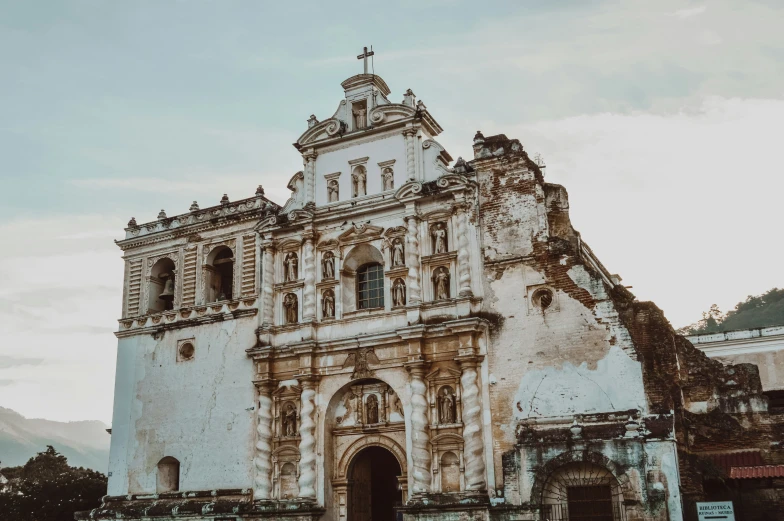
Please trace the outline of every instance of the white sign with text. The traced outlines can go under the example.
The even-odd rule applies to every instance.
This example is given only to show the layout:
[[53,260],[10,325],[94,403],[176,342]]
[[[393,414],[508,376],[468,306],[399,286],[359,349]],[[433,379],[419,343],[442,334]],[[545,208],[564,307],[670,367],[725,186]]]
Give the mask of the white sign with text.
[[698,517],[698,521],[735,521],[733,505],[732,501],[726,501],[722,502],[700,502],[696,503]]

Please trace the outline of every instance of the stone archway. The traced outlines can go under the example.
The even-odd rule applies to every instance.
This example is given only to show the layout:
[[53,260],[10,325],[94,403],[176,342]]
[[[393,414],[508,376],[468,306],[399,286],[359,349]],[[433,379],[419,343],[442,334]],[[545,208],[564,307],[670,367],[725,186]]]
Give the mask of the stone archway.
[[401,481],[405,479],[404,474],[396,456],[381,445],[368,445],[359,450],[352,458],[347,470],[348,483],[347,496],[347,521],[394,521],[396,517],[395,512],[395,507],[403,503]]

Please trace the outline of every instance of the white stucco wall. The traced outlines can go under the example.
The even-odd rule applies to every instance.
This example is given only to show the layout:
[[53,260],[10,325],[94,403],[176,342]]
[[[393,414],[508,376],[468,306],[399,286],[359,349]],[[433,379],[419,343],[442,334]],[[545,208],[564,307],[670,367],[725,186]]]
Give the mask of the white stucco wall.
[[[140,335],[120,339],[119,344],[110,468],[109,495],[155,492],[157,462],[166,455],[180,461],[180,490],[206,490],[224,488],[246,488],[251,486],[254,430],[254,411],[253,364],[244,351],[255,343],[255,316],[166,332],[162,339],[156,340],[150,335]],[[176,362],[177,340],[197,337],[195,341],[195,355],[192,360]]]

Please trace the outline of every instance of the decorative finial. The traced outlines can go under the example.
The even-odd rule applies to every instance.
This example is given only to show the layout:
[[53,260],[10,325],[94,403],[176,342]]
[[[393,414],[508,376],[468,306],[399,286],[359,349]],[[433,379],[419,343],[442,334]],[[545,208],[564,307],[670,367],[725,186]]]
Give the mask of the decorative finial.
[[414,108],[416,104],[416,97],[411,88],[407,89],[404,95],[403,104],[411,107]]
[[166,219],[167,217],[166,213],[165,212],[162,208],[157,217],[157,219]]
[[308,124],[308,128],[311,128],[318,124],[319,122],[315,115],[312,114],[308,120],[307,122]]
[[198,201],[193,201],[193,202],[190,206],[189,211],[191,212],[195,212],[199,210],[199,206],[197,202]]
[[136,223],[135,217],[131,217],[131,218],[128,223],[128,227],[136,227],[137,225],[137,221]]
[[484,137],[482,133],[478,130],[473,140],[474,142],[474,144],[484,143]]
[[257,188],[255,193],[257,197],[258,196],[264,196],[265,192],[263,187],[260,183]]
[[426,111],[427,109],[427,108],[423,102],[424,101],[419,100],[416,104],[416,110],[419,111]]
[[220,201],[220,204],[225,205],[230,203],[228,202],[230,202],[228,197],[227,194],[223,194],[223,195]]

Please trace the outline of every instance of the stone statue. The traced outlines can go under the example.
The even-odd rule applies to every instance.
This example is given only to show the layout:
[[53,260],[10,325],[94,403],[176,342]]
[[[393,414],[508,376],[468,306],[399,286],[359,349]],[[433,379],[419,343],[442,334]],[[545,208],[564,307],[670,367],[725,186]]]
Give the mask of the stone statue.
[[403,416],[403,409],[402,404],[398,395],[394,391],[390,391],[390,396],[391,408],[392,412],[397,413],[401,416]]
[[366,401],[366,424],[372,424],[379,423],[379,417],[378,400],[375,394],[370,394]]
[[297,274],[298,258],[296,253],[290,252],[285,255],[284,260],[284,281],[289,282],[297,280]]
[[439,422],[442,424],[451,424],[455,422],[455,400],[452,389],[447,386],[442,388],[441,396],[439,398]]
[[399,278],[395,280],[392,289],[392,294],[393,306],[406,306],[406,289],[404,281]]
[[327,290],[323,292],[322,301],[322,314],[323,318],[334,318],[335,314],[335,303],[334,294],[332,290]]
[[285,309],[285,321],[289,324],[293,324],[298,322],[298,301],[297,296],[293,293],[288,293],[284,298],[283,304]]
[[383,186],[384,191],[390,190],[394,190],[394,174],[391,168],[388,167],[384,169],[382,174]]
[[435,300],[449,299],[449,273],[447,267],[438,267],[433,274],[434,294]]
[[396,267],[405,265],[404,254],[404,247],[401,238],[397,238],[393,240],[392,247],[392,267]]
[[322,261],[322,279],[334,279],[335,273],[334,258],[334,254],[331,252],[327,252],[323,254]]
[[293,404],[289,403],[286,406],[283,412],[282,418],[283,436],[288,437],[292,437],[296,436],[297,428],[297,415],[296,410]]
[[339,184],[337,180],[333,179],[329,181],[327,188],[328,192],[328,202],[335,202],[339,201]]
[[363,166],[358,166],[354,171],[352,175],[353,187],[354,192],[352,197],[358,197],[366,195],[366,171]]
[[366,109],[359,109],[353,112],[355,118],[356,123],[355,128],[358,129],[364,129],[366,126]]
[[433,254],[445,253],[448,251],[447,244],[447,236],[446,229],[444,223],[440,223],[432,227],[431,233],[433,240]]

